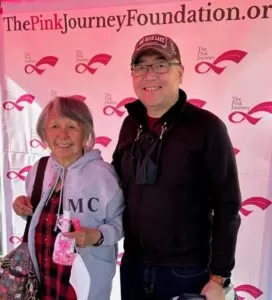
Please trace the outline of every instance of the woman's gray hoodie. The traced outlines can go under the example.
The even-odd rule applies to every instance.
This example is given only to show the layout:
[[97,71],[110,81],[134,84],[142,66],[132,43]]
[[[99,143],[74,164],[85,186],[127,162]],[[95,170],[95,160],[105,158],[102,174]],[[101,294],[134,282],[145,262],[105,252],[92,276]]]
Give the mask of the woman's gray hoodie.
[[[68,209],[71,213],[71,219],[79,219],[81,227],[92,227],[99,228],[102,232],[104,236],[104,241],[102,245],[97,247],[87,247],[78,249],[90,274],[91,282],[91,287],[88,300],[109,300],[112,283],[112,279],[115,273],[117,253],[117,242],[123,237],[122,216],[124,208],[124,203],[122,191],[118,183],[118,179],[112,166],[104,161],[99,150],[90,150],[81,157],[66,169],[57,163],[52,154],[49,158],[46,168],[44,178],[41,198],[38,206],[33,215],[28,234],[28,239],[29,249],[36,272],[39,275],[37,260],[35,252],[35,229],[38,223],[41,212],[45,204],[50,205],[50,198],[59,179],[62,178],[62,194],[61,194],[63,209]],[[31,195],[34,183],[37,167],[37,161],[29,172],[26,181],[26,191],[29,198]]]

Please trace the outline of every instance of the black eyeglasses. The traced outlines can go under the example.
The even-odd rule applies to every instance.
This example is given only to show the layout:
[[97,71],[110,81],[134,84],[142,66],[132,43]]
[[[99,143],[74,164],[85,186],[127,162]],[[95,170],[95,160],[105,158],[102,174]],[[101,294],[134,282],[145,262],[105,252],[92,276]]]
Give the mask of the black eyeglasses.
[[133,65],[131,68],[132,74],[135,76],[144,76],[147,72],[149,67],[151,67],[153,72],[157,74],[162,74],[167,73],[172,65],[180,66],[181,64],[182,63],[172,62],[158,62],[160,63],[148,64],[141,64]]

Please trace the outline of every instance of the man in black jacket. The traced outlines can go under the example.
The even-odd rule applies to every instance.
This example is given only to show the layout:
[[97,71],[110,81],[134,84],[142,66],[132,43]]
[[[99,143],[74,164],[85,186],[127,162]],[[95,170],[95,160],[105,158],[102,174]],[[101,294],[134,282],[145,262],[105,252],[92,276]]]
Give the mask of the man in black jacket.
[[124,215],[124,254],[121,264],[121,288],[122,300],[134,300],[153,299],[168,300],[183,293],[192,293],[205,295],[208,300],[220,300],[225,298],[224,288],[230,284],[230,276],[235,263],[235,252],[237,235],[240,224],[239,210],[241,200],[235,159],[232,145],[225,126],[221,120],[210,112],[196,107],[187,102],[185,92],[178,88],[182,81],[184,70],[178,47],[171,38],[157,34],[151,34],[139,40],[132,55],[131,64],[131,71],[134,89],[139,100],[126,105],[128,114],[123,123],[117,145],[113,155],[113,163],[123,185],[126,203],[126,209]]

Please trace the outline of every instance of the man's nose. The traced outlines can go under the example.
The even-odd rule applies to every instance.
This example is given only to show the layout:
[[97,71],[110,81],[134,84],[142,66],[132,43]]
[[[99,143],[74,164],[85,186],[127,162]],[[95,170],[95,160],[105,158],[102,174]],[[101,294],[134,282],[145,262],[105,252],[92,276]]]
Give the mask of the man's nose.
[[147,65],[147,68],[146,72],[144,76],[148,78],[152,78],[157,77],[157,74],[154,72],[153,67],[152,65]]

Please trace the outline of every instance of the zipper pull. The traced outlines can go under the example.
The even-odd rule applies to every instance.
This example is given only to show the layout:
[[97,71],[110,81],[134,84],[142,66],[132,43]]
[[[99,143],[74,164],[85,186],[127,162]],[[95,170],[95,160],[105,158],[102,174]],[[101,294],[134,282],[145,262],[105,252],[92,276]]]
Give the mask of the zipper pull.
[[162,138],[164,134],[167,129],[167,122],[164,122],[164,123],[161,128],[161,133],[159,139],[163,139]]
[[141,125],[140,125],[137,130],[137,134],[135,140],[136,141],[138,141],[140,136],[141,135],[143,126]]

